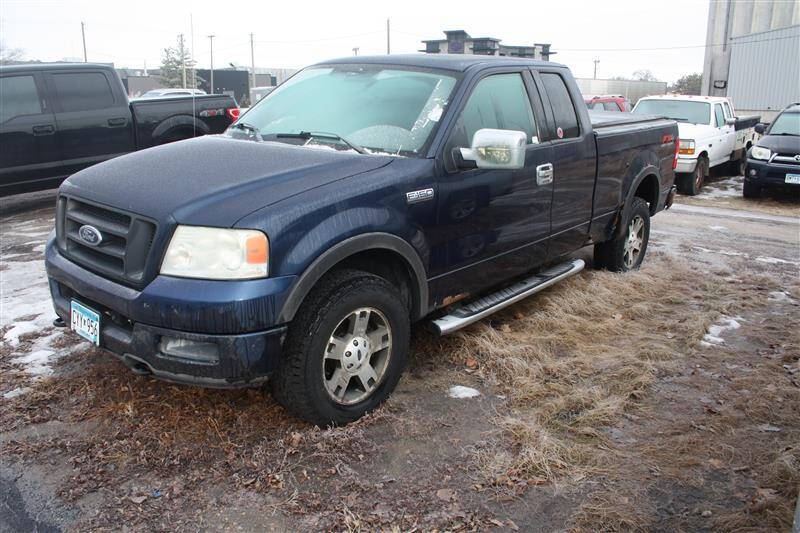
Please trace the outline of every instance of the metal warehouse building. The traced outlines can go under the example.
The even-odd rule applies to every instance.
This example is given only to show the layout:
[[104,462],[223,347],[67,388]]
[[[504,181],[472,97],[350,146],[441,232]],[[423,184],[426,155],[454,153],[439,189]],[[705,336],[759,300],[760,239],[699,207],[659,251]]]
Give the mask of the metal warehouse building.
[[765,121],[770,121],[782,108],[791,103],[800,101],[800,2],[792,0],[761,0],[757,2],[730,0],[710,1],[703,78],[701,95],[728,96],[740,114],[760,114]]

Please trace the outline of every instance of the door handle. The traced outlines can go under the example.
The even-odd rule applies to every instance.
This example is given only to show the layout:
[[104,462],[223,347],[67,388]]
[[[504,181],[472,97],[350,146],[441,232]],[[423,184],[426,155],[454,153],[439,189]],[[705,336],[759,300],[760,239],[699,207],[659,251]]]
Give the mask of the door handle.
[[111,118],[107,120],[108,125],[112,127],[116,127],[125,126],[127,123],[127,119],[123,117],[119,117],[115,118]]
[[553,166],[550,162],[536,167],[537,185],[544,185],[552,183],[553,179]]
[[45,125],[38,125],[32,127],[33,134],[36,136],[51,135],[55,133],[55,127],[49,123]]

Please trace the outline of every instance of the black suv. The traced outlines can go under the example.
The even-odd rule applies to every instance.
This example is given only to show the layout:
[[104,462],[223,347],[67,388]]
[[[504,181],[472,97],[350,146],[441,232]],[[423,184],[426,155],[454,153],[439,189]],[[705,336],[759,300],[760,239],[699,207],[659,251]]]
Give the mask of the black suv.
[[758,134],[765,135],[748,151],[743,194],[747,198],[754,198],[759,196],[763,188],[774,187],[786,187],[800,190],[800,103],[793,103],[784,109],[771,124],[756,124],[755,129]]

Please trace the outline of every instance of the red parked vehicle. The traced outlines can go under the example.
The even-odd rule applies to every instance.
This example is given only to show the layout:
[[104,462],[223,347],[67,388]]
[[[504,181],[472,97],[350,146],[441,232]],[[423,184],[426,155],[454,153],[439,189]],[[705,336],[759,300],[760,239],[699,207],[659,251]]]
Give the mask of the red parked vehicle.
[[603,95],[599,96],[588,96],[584,98],[586,105],[589,110],[623,112],[630,112],[632,107],[627,99],[620,95]]

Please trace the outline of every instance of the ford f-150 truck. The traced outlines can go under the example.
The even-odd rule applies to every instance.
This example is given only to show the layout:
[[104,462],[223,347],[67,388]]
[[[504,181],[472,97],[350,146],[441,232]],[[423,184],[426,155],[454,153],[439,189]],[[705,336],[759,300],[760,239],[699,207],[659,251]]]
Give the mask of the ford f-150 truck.
[[639,100],[633,111],[634,114],[661,115],[678,121],[680,134],[680,146],[676,171],[678,174],[676,178],[678,191],[688,195],[695,195],[700,192],[711,167],[727,164],[738,177],[743,174],[746,161],[746,154],[755,141],[755,132],[754,127],[760,120],[760,116],[737,116],[732,104],[727,97],[676,95],[647,96]]
[[117,158],[72,175],[59,189],[55,230],[46,247],[46,266],[55,309],[61,320],[91,342],[117,355],[132,371],[173,381],[220,387],[257,385],[269,379],[274,397],[296,415],[318,424],[347,423],[380,404],[396,386],[407,360],[411,322],[427,319],[438,333],[447,334],[582,270],[584,261],[565,257],[593,243],[597,264],[619,272],[638,268],[648,247],[650,217],[671,204],[678,138],[677,123],[667,119],[602,112],[591,120],[569,69],[556,63],[486,56],[394,55],[333,60],[306,68],[275,89],[221,135],[188,140]]
[[169,98],[129,101],[121,81],[112,66],[97,64],[56,64],[5,65],[0,71],[0,196],[57,187],[67,176],[84,168],[113,157],[152,146],[211,133],[222,133],[238,116],[238,108],[234,98],[224,95],[198,96],[191,98]]

